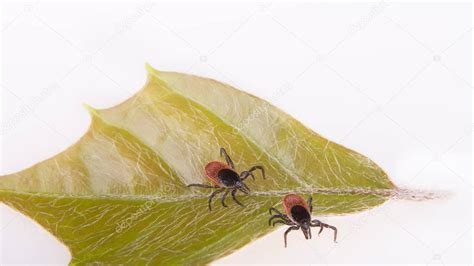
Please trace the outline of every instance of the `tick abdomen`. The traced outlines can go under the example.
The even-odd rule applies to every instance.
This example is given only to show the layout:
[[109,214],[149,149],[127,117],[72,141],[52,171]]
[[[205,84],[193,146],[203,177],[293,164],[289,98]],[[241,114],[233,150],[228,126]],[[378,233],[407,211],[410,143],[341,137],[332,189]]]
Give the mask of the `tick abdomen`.
[[292,211],[293,207],[298,206],[299,206],[307,210],[308,214],[309,212],[309,208],[306,201],[301,197],[298,195],[294,194],[290,193],[292,194],[287,194],[283,199],[283,203],[285,211],[288,216],[292,217]]

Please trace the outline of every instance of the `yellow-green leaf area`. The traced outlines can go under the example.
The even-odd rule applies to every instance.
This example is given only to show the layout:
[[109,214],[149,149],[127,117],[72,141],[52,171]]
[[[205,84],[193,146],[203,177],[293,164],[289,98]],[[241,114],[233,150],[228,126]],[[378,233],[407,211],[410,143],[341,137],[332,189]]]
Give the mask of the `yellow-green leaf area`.
[[[88,132],[71,147],[59,154],[22,171],[0,177],[0,201],[16,209],[35,220],[67,246],[71,252],[73,264],[130,264],[145,265],[168,264],[204,264],[231,253],[274,229],[267,224],[269,206],[280,206],[281,197],[287,192],[296,192],[305,197],[313,195],[315,208],[313,215],[345,214],[365,210],[382,204],[396,188],[382,169],[367,157],[324,138],[269,103],[218,81],[185,74],[158,71],[147,66],[149,74],[144,88],[131,98],[116,106],[100,110],[88,107],[92,120]],[[207,196],[210,190],[185,187],[192,183],[207,183],[203,168],[209,161],[220,160],[219,147],[225,147],[240,172],[254,165],[264,165],[266,172],[266,180],[258,174],[256,180],[249,178],[246,182],[252,191],[251,196],[237,195],[245,205],[241,207],[227,199],[228,208],[223,208],[217,197],[211,213],[207,208]]]

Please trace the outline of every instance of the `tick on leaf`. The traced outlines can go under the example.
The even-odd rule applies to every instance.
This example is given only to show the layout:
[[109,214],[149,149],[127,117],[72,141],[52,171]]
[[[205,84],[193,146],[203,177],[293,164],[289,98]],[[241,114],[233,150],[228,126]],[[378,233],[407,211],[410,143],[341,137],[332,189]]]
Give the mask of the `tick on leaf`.
[[[294,194],[288,194],[283,197],[282,203],[286,214],[282,214],[281,212],[276,209],[272,207],[269,209],[269,213],[272,215],[269,220],[268,223],[273,226],[278,223],[285,224],[291,226],[284,232],[284,239],[285,247],[287,247],[287,234],[293,230],[297,230],[301,229],[306,239],[311,239],[311,227],[320,227],[318,235],[322,232],[324,228],[329,228],[334,230],[334,242],[336,242],[337,234],[337,228],[333,226],[324,223],[316,219],[311,220],[312,206],[312,197],[310,196],[306,202],[301,196]],[[273,212],[277,213],[274,216],[272,212]]]
[[241,206],[245,206],[237,200],[236,196],[237,190],[249,195],[250,190],[244,182],[250,175],[255,181],[255,177],[253,173],[257,169],[261,171],[263,178],[265,178],[265,172],[263,167],[258,165],[252,167],[246,171],[242,171],[239,175],[235,170],[234,164],[224,148],[220,148],[220,154],[226,159],[226,163],[218,161],[212,161],[206,164],[204,171],[207,177],[212,184],[213,185],[201,184],[189,184],[188,187],[214,188],[216,190],[209,195],[208,204],[209,210],[212,210],[211,205],[212,200],[218,193],[224,192],[224,193],[221,199],[221,203],[223,207],[227,207],[225,200],[229,192],[231,192],[232,198],[235,202]]

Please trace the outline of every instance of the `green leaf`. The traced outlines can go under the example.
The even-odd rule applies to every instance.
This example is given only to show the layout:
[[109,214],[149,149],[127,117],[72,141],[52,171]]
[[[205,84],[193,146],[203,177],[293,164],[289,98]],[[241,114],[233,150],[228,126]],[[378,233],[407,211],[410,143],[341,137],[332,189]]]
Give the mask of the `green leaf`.
[[[360,211],[382,204],[396,189],[382,169],[369,159],[358,153],[328,140],[312,131],[291,117],[263,100],[213,80],[184,74],[157,71],[148,66],[149,76],[145,87],[130,99],[112,108],[99,110],[88,107],[92,117],[90,129],[79,141],[62,153],[20,172],[0,177],[0,200],[35,220],[71,249],[72,264],[100,263],[109,264],[154,264],[207,263],[226,255],[274,229],[267,224],[269,206],[280,206],[281,197],[290,191],[314,197],[314,215],[343,214]],[[267,179],[246,180],[253,193],[248,196],[238,195],[247,207],[243,208],[228,200],[229,208],[223,208],[217,198],[212,212],[207,209],[207,196],[210,190],[185,187],[191,183],[207,183],[202,168],[208,161],[220,160],[219,147],[225,147],[233,159],[237,169],[243,171],[257,164],[265,166]]]

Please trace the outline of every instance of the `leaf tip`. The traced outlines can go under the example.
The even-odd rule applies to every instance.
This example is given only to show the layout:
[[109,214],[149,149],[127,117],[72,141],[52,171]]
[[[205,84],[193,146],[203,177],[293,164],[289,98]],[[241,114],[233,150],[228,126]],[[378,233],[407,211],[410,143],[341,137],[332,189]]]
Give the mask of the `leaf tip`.
[[97,116],[97,113],[98,109],[96,109],[89,105],[85,103],[83,103],[83,105],[88,112],[93,116]]
[[145,63],[145,69],[147,70],[148,74],[156,76],[159,74],[159,71],[152,67],[151,64],[147,63]]

